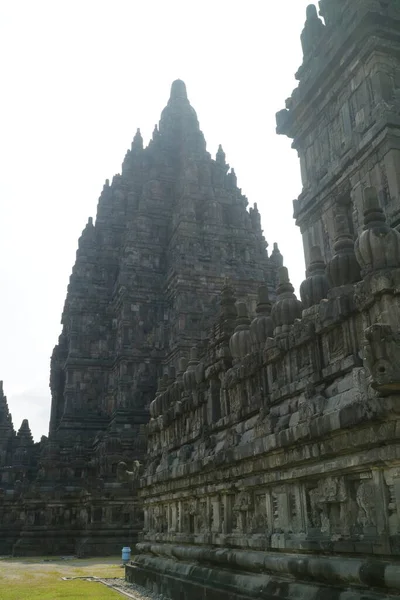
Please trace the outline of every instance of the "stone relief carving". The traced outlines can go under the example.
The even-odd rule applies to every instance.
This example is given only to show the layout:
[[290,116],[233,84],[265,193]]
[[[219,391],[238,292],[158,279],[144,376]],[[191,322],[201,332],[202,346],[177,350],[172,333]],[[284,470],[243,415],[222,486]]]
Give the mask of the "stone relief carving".
[[368,482],[362,482],[358,487],[356,496],[356,500],[359,508],[358,517],[358,521],[363,527],[374,526],[376,525],[376,496],[374,488],[372,484]]
[[373,388],[384,394],[395,393],[400,391],[400,354],[400,334],[394,331],[389,325],[379,324],[374,324],[365,331],[364,355],[366,364],[371,375],[371,384]]

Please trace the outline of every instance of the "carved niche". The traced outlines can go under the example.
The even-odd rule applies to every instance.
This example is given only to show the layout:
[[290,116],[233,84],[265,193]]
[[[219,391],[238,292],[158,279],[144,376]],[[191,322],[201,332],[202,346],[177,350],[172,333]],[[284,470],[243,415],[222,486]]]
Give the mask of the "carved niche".
[[394,468],[386,471],[384,476],[387,501],[388,523],[390,535],[398,535],[400,532],[400,516],[398,510],[400,503],[400,468]]
[[310,527],[320,531],[321,534],[329,535],[340,534],[343,530],[343,523],[345,519],[346,504],[348,497],[344,479],[337,477],[329,477],[319,481],[317,487],[308,490],[307,494],[308,498],[308,519]]
[[383,394],[399,393],[400,389],[400,335],[396,332],[388,325],[378,324],[374,324],[365,331],[364,354],[365,362],[371,374],[371,386]]
[[263,534],[267,533],[268,529],[268,522],[266,500],[266,493],[259,493],[254,495],[254,510],[252,515],[250,519],[250,529],[252,533]]
[[249,513],[252,513],[254,505],[253,504],[253,497],[251,493],[243,491],[238,493],[235,499],[233,506],[233,519],[234,527],[238,532],[243,533],[247,532],[249,517]]
[[358,511],[357,520],[364,529],[368,527],[376,527],[376,505],[375,490],[373,484],[368,481],[361,481],[357,487],[356,496],[356,501],[359,509]]

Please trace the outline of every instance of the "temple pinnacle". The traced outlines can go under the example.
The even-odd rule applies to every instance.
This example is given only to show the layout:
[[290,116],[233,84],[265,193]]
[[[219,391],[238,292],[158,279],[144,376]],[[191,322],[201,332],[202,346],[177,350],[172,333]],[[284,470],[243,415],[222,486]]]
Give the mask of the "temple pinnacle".
[[132,142],[131,146],[131,150],[142,150],[143,148],[143,140],[140,129],[138,128]]
[[178,79],[172,83],[171,87],[170,100],[183,99],[188,99],[187,96],[186,86],[184,82],[182,80]]

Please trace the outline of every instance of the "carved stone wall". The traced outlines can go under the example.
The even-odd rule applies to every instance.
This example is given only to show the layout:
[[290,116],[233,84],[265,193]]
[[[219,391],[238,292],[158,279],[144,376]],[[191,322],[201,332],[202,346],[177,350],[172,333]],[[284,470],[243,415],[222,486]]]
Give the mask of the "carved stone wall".
[[[190,363],[183,362],[176,380],[161,386],[150,407],[147,458],[139,495],[144,507],[145,525],[135,561],[127,569],[127,577],[176,598],[178,591],[185,597],[212,597],[213,592],[224,598],[251,597],[261,591],[269,598],[276,586],[283,585],[281,598],[315,597],[327,587],[338,586],[338,598],[346,598],[346,586],[359,585],[349,597],[361,600],[369,586],[368,598],[390,598],[390,591],[400,593],[400,587],[384,570],[398,575],[400,512],[396,491],[400,483],[399,429],[400,399],[400,343],[398,334],[400,321],[400,233],[388,226],[375,189],[364,190],[364,230],[346,254],[336,254],[331,261],[350,278],[339,286],[321,285],[321,255],[314,251],[319,269],[311,268],[301,288],[309,303],[306,309],[296,297],[284,267],[280,268],[276,299],[271,312],[272,323],[269,333],[257,313],[251,323],[244,303],[236,303],[232,287],[222,291],[220,316],[211,331],[205,350],[193,349]],[[348,269],[350,251],[359,264],[358,281],[353,283],[354,271]],[[260,288],[258,307],[268,305],[264,287]],[[182,572],[187,573],[187,583],[182,584]],[[332,569],[327,568],[327,553],[330,557]],[[295,595],[293,576],[298,590]]]

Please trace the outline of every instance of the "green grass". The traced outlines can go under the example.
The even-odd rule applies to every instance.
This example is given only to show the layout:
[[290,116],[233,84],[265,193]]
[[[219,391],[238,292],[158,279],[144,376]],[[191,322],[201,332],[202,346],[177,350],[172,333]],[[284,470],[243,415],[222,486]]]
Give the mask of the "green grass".
[[124,571],[119,565],[119,559],[109,560],[95,559],[82,561],[74,560],[43,562],[43,559],[12,559],[0,561],[0,600],[78,600],[82,599],[107,600],[121,599],[121,595],[99,583],[81,580],[63,581],[61,577],[92,576],[111,578],[124,576]]

